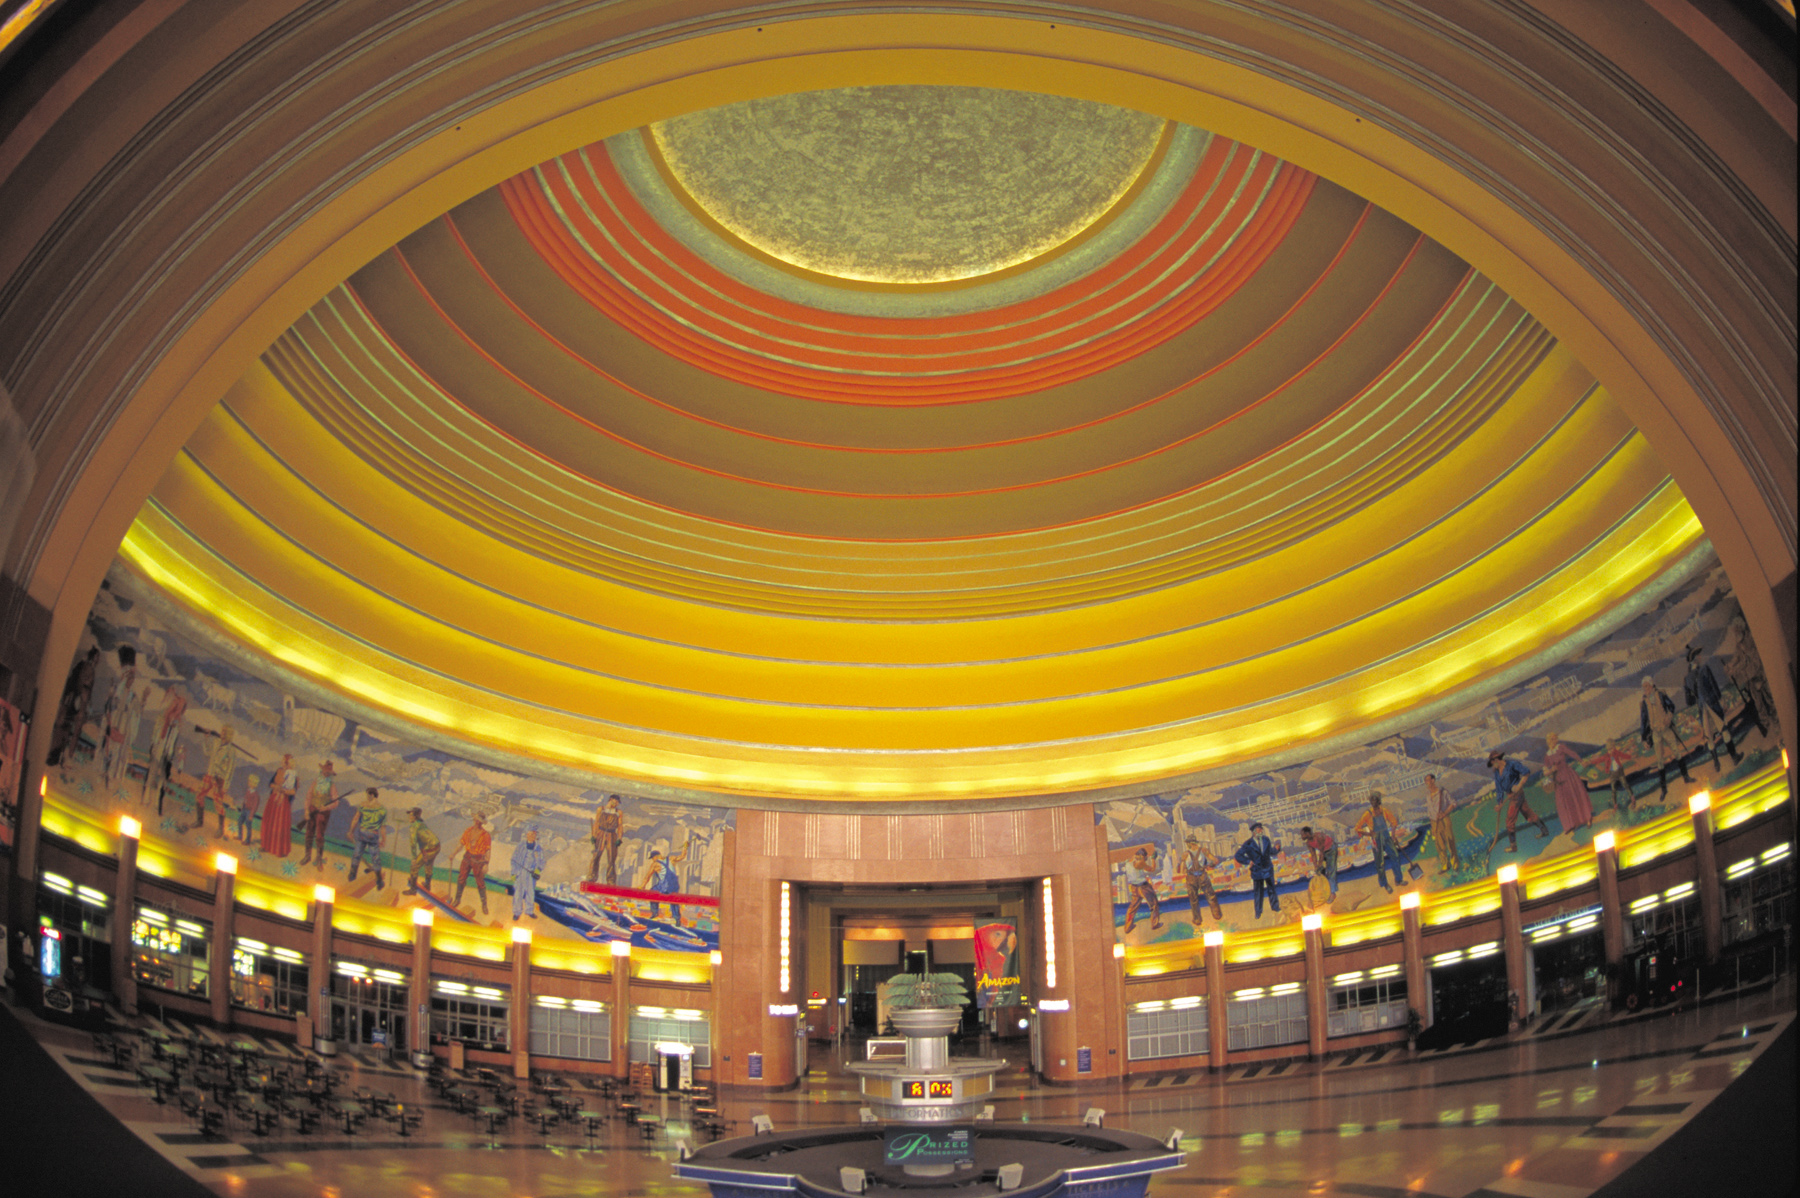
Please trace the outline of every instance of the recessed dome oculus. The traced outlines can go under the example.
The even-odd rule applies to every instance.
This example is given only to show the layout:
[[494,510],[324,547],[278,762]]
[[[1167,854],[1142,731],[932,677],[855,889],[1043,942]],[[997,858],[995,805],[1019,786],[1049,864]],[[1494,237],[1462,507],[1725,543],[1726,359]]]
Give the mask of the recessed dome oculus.
[[1090,102],[1007,90],[954,87],[892,86],[818,91],[754,100],[698,112],[651,126],[652,139],[674,182],[722,229],[771,258],[819,274],[863,283],[930,284],[977,278],[1036,259],[1075,238],[1118,204],[1150,163],[1166,124],[1160,117]]

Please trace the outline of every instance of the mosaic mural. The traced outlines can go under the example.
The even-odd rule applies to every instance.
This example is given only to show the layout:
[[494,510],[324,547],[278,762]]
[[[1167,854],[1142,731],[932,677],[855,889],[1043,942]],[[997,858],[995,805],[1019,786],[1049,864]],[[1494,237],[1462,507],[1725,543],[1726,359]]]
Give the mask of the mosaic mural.
[[1528,680],[1417,727],[1344,751],[1253,776],[1101,805],[1096,811],[1109,839],[1116,936],[1127,944],[1149,944],[1192,938],[1215,927],[1234,933],[1295,922],[1311,911],[1347,912],[1392,902],[1398,886],[1437,890],[1476,880],[1500,868],[1590,844],[1595,831],[1632,826],[1684,807],[1689,794],[1752,771],[1779,755],[1772,703],[1760,661],[1722,568],[1714,560],[1657,603],[1604,638]]
[[310,704],[202,648],[147,610],[133,576],[116,565],[99,594],[57,711],[48,768],[61,792],[109,812],[133,815],[159,837],[202,853],[217,849],[239,856],[243,869],[334,886],[340,897],[395,907],[430,906],[443,918],[496,926],[519,921],[539,932],[599,941],[629,938],[636,946],[705,953],[718,946],[717,887],[730,809],[663,803],[630,793],[587,789],[472,762]]

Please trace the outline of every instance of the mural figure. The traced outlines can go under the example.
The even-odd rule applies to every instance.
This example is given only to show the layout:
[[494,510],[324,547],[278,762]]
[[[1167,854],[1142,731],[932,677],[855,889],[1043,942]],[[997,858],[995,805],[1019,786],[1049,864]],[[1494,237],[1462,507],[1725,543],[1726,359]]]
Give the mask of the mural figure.
[[[1608,742],[1606,750],[1598,757],[1597,764],[1606,770],[1612,808],[1616,812],[1627,809],[1634,803],[1637,797],[1628,780],[1628,768],[1635,760],[1636,755],[1625,746],[1625,738],[1617,738]],[[1621,790],[1625,797],[1625,806],[1621,808],[1620,799]]]
[[617,886],[617,860],[623,833],[623,820],[620,795],[610,794],[602,805],[595,809],[590,830],[593,852],[586,879],[590,883],[597,883],[602,859],[605,858],[606,886]]
[[1374,854],[1375,877],[1383,890],[1392,892],[1385,875],[1391,870],[1395,886],[1403,885],[1402,862],[1394,843],[1393,835],[1398,825],[1394,815],[1383,808],[1380,792],[1372,792],[1368,797],[1369,808],[1361,816],[1352,829],[1353,836],[1369,838]]
[[408,893],[418,893],[422,881],[424,894],[430,895],[435,861],[441,849],[441,842],[425,822],[422,808],[414,807],[407,811],[412,821],[410,828],[410,847],[411,865],[406,889]]
[[1547,733],[1548,750],[1542,764],[1553,787],[1553,798],[1558,819],[1564,832],[1571,833],[1592,823],[1593,813],[1586,783],[1579,777],[1574,768],[1580,757],[1562,743],[1558,733]]
[[380,803],[378,787],[366,787],[363,804],[352,809],[351,820],[353,847],[349,862],[348,877],[352,882],[357,878],[360,866],[366,854],[369,859],[370,867],[375,873],[377,890],[385,888],[385,880],[381,865],[381,847],[388,831],[387,824],[388,813],[386,807]]
[[1432,820],[1431,831],[1437,850],[1440,868],[1445,871],[1460,869],[1463,864],[1459,851],[1451,817],[1455,807],[1454,799],[1438,782],[1437,775],[1433,773],[1426,776],[1425,782],[1427,793],[1427,811]]
[[545,851],[539,843],[539,829],[535,824],[527,828],[525,838],[514,850],[510,861],[513,889],[513,905],[512,918],[516,921],[526,914],[533,919],[538,919],[538,898],[536,884],[546,864]]
[[300,865],[314,864],[320,871],[325,868],[326,833],[331,813],[338,805],[342,796],[335,789],[335,768],[333,760],[327,759],[320,763],[320,772],[305,799],[304,850]]
[[[1495,810],[1497,824],[1504,807],[1504,832],[1509,842],[1508,852],[1517,853],[1517,825],[1521,817],[1538,828],[1540,840],[1550,836],[1544,819],[1532,810],[1525,795],[1525,785],[1532,772],[1530,768],[1518,761],[1508,761],[1505,752],[1495,750],[1488,755],[1487,766],[1495,777]],[[1497,829],[1495,836],[1496,843],[1501,831]]]
[[1734,766],[1742,760],[1725,720],[1723,691],[1710,664],[1700,660],[1705,652],[1700,646],[1689,644],[1686,650],[1687,673],[1684,682],[1684,696],[1687,706],[1692,709],[1703,740],[1709,745],[1716,774],[1721,771],[1719,744],[1722,740]]
[[1691,784],[1692,780],[1687,768],[1686,757],[1688,746],[1679,733],[1674,702],[1646,674],[1641,682],[1642,696],[1640,707],[1640,735],[1644,744],[1655,751],[1659,759],[1660,793],[1666,797],[1668,786],[1668,768],[1672,755],[1679,768],[1683,781]]
[[1254,917],[1260,921],[1265,893],[1272,912],[1279,912],[1280,904],[1275,881],[1275,856],[1281,852],[1281,847],[1267,836],[1264,823],[1256,822],[1251,825],[1249,836],[1237,850],[1233,857],[1238,863],[1249,867],[1253,895]]
[[263,853],[274,857],[285,858],[291,853],[292,836],[293,800],[298,788],[298,774],[292,763],[292,754],[283,754],[281,766],[271,775],[269,792],[261,824],[260,847]]
[[46,765],[61,766],[72,741],[78,743],[97,675],[97,661],[100,651],[97,646],[91,648],[71,669],[60,701]]
[[[680,892],[680,880],[673,866],[687,860],[690,845],[684,845],[681,851],[672,857],[666,857],[659,851],[651,850],[639,888],[660,894],[673,895]],[[670,921],[679,924],[681,920],[681,907],[677,904],[669,902]],[[659,904],[652,902],[651,913],[654,919],[659,908]]]
[[196,724],[195,731],[204,735],[215,735],[218,741],[209,750],[205,772],[194,794],[194,819],[193,830],[203,830],[207,805],[210,801],[218,817],[218,833],[222,838],[225,834],[225,812],[229,802],[226,789],[227,781],[235,770],[237,761],[237,752],[233,743],[235,731],[230,725],[222,726],[216,734]]
[[1740,613],[1733,616],[1728,631],[1733,648],[1726,667],[1728,675],[1741,696],[1746,711],[1752,718],[1760,735],[1767,736],[1776,719],[1771,695],[1767,686],[1767,677],[1750,637],[1746,623]]
[[[1335,901],[1338,891],[1338,847],[1334,837],[1322,830],[1316,831],[1310,826],[1302,826],[1301,831],[1302,839],[1308,849],[1315,876],[1324,879],[1327,889],[1324,902]],[[1316,899],[1314,905],[1321,905]]]
[[130,762],[138,721],[131,713],[138,706],[136,652],[131,645],[120,645],[116,653],[120,668],[107,697],[102,714],[101,752],[105,785],[110,789],[124,779]]
[[1154,860],[1147,848],[1139,847],[1126,866],[1126,881],[1130,896],[1126,917],[1125,932],[1129,933],[1135,925],[1137,910],[1141,904],[1147,902],[1151,911],[1151,926],[1153,930],[1161,927],[1158,897],[1150,878],[1155,869]]
[[251,834],[253,822],[257,814],[260,801],[258,790],[260,779],[255,773],[247,776],[246,788],[238,806],[236,821],[236,837],[241,844],[247,845],[251,843]]
[[[175,764],[181,754],[180,739],[181,722],[188,705],[185,693],[179,688],[169,690],[156,732],[152,752],[152,767],[157,777],[157,792],[156,807],[159,818],[163,813],[165,794],[173,782]],[[146,789],[150,780],[146,777]]]
[[457,856],[462,857],[452,906],[460,906],[469,877],[473,874],[482,913],[488,913],[485,879],[491,851],[492,837],[486,826],[486,816],[478,811],[472,815],[470,824],[461,835],[457,849],[449,863],[455,866]]
[[1201,847],[1199,839],[1191,833],[1185,839],[1186,849],[1181,864],[1188,895],[1192,924],[1197,931],[1202,925],[1201,907],[1203,898],[1217,923],[1223,919],[1223,913],[1210,876],[1209,866],[1218,864],[1218,859]]

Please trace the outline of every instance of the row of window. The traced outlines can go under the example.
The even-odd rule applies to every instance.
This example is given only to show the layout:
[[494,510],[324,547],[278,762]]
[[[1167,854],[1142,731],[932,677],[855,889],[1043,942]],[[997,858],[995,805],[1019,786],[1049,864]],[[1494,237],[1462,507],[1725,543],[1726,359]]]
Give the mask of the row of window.
[[[1163,1002],[1140,1004],[1127,1012],[1127,1054],[1129,1061],[1204,1055],[1209,1052],[1209,1004],[1205,996],[1193,996]],[[1235,992],[1226,1003],[1227,1045],[1231,1051],[1305,1042],[1308,1037],[1305,992],[1297,982],[1276,987]],[[1406,983],[1397,966],[1342,976],[1327,992],[1327,1036],[1337,1037],[1405,1025],[1407,1016]]]

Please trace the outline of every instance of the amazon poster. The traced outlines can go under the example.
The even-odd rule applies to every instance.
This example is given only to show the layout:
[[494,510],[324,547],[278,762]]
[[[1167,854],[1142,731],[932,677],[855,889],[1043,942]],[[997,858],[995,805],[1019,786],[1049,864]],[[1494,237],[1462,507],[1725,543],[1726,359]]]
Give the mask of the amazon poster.
[[333,886],[341,897],[393,907],[430,907],[443,919],[495,926],[520,923],[538,933],[704,953],[718,946],[717,887],[730,809],[655,801],[622,788],[586,788],[467,760],[304,700],[208,649],[176,614],[155,615],[144,583],[116,564],[100,592],[56,711],[48,771],[56,791],[106,811],[140,818],[148,831],[201,857],[213,850],[237,854],[244,869]]
[[1345,751],[1260,773],[1097,807],[1108,838],[1116,938],[1131,945],[1197,938],[1215,927],[1235,933],[1296,922],[1311,911],[1348,912],[1394,902],[1397,889],[1443,889],[1493,874],[1497,868],[1588,846],[1597,830],[1627,828],[1685,807],[1688,794],[1730,782],[1779,758],[1778,732],[1763,668],[1722,568],[1714,560],[1608,635],[1520,683],[1472,700],[1457,710]]
[[1018,936],[1016,922],[1013,918],[995,918],[974,928],[976,971],[976,1004],[979,1009],[1020,1005],[1022,1001],[1018,951]]

